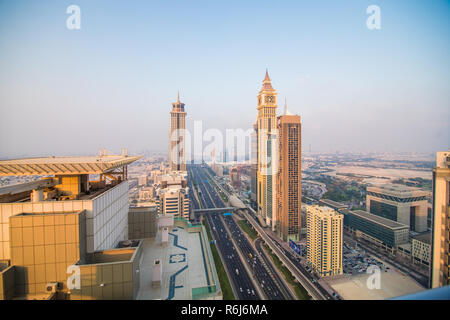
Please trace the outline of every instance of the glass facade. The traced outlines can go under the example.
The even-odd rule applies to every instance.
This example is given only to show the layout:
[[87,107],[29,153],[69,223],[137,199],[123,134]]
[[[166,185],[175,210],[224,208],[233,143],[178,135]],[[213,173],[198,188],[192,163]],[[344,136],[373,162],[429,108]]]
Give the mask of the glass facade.
[[387,245],[391,247],[407,242],[409,233],[407,226],[403,229],[392,229],[388,227],[374,222],[370,220],[360,216],[350,211],[344,211],[344,225],[354,230],[358,230],[372,237],[377,239]]
[[395,221],[397,221],[398,216],[397,207],[392,205],[380,202],[374,200],[370,200],[370,213]]
[[393,196],[382,194],[371,191],[368,191],[367,194],[368,195],[392,201],[402,203],[412,202],[426,200],[426,196],[412,197],[405,198],[401,198]]

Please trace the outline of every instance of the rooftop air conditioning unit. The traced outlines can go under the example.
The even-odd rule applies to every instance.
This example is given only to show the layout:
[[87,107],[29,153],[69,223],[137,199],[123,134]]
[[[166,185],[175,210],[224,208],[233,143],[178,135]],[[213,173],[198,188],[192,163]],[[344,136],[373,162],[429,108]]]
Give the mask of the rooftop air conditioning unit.
[[46,286],[46,291],[48,292],[55,293],[61,290],[62,290],[62,283],[58,282],[48,282]]

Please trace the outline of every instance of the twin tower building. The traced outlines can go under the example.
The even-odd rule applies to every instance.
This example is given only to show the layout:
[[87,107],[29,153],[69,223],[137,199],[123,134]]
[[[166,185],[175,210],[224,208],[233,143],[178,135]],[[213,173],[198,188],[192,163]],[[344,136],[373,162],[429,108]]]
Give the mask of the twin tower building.
[[255,206],[259,220],[270,227],[285,241],[291,240],[296,241],[300,240],[301,224],[301,120],[299,115],[293,115],[288,112],[286,103],[283,115],[277,116],[277,94],[271,83],[271,80],[266,69],[263,85],[257,97],[257,117],[254,127],[254,133],[252,139],[252,199]]
[[[272,86],[270,78],[266,69],[263,85],[257,97],[257,117],[251,139],[252,150],[251,187],[251,199],[261,222],[271,227],[285,241],[291,240],[296,241],[300,239],[301,221],[301,120],[299,115],[293,115],[288,112],[286,104],[283,115],[277,117],[277,93]],[[186,171],[184,131],[186,127],[185,123],[186,111],[178,96],[177,102],[173,103],[171,114],[170,145],[169,155],[171,171]]]

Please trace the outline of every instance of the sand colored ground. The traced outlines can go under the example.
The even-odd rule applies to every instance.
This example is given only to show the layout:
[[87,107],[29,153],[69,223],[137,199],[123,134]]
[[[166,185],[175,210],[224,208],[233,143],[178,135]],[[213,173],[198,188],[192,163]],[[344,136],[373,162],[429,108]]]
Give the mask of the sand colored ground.
[[412,279],[395,271],[385,272],[380,273],[380,289],[369,289],[367,285],[367,280],[373,274],[368,274],[350,275],[332,279],[326,279],[327,283],[342,297],[346,300],[374,300],[387,299],[412,293],[424,290],[426,290]]

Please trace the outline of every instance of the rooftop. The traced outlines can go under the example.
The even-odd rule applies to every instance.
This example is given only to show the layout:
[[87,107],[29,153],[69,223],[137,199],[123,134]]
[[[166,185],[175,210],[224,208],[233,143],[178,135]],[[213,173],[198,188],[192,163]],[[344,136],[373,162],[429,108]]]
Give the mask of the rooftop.
[[[182,226],[179,224],[169,229],[169,240],[167,246],[162,246],[158,237],[145,239],[143,241],[143,256],[141,265],[140,280],[140,289],[137,298],[139,300],[188,300],[195,299],[199,292],[208,292],[210,288],[214,296],[214,288],[218,288],[217,277],[212,256],[207,247],[208,243],[207,239],[202,238],[207,234],[199,229],[196,233],[186,225]],[[152,268],[155,260],[159,260],[162,265],[162,279],[160,287],[152,287]]]
[[427,244],[431,244],[431,232],[424,232],[426,233],[421,233],[412,237],[414,239]]
[[351,211],[349,210],[344,213],[356,215],[373,222],[389,228],[392,229],[402,229],[406,228],[409,229],[409,227],[405,225],[392,220],[375,215],[368,212],[367,211],[359,210]]
[[326,199],[322,199],[318,202],[323,204],[331,206],[331,207],[336,209],[337,208],[348,208],[348,206],[342,203],[337,202],[332,200]]
[[375,192],[385,194],[391,195],[402,198],[406,197],[427,195],[428,193],[427,192],[414,187],[404,186],[406,185],[392,184],[379,184],[381,185],[377,185],[369,186],[367,187],[367,191]]
[[0,176],[51,175],[69,175],[92,174],[102,174],[111,172],[118,168],[125,166],[143,157],[141,156],[113,155],[104,155],[100,156],[68,157],[52,157],[30,158],[26,158],[11,160],[0,160]]

